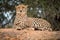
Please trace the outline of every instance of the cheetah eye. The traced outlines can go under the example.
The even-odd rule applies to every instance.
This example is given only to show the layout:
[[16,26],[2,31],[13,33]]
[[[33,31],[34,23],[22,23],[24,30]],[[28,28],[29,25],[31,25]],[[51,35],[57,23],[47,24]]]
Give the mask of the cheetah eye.
[[24,8],[23,6],[22,8]]

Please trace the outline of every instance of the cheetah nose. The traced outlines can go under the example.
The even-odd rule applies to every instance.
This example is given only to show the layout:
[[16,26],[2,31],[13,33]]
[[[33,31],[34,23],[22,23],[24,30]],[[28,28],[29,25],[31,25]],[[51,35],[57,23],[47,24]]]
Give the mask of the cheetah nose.
[[19,11],[22,12],[22,10]]

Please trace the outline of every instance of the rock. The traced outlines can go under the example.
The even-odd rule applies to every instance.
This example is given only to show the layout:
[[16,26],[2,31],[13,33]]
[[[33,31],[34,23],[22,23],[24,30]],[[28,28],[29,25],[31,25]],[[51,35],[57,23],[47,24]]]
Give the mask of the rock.
[[0,29],[0,40],[60,40],[60,31],[55,31],[51,32],[47,31],[40,31],[36,30],[38,31],[25,29],[23,30],[10,29]]

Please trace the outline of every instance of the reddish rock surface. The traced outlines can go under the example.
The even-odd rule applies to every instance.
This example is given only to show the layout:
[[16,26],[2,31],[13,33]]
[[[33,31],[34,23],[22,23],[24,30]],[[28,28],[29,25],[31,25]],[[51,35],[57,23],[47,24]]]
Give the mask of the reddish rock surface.
[[22,30],[10,29],[0,29],[0,40],[60,40],[60,32],[58,31],[48,32],[50,31],[40,31],[28,30]]

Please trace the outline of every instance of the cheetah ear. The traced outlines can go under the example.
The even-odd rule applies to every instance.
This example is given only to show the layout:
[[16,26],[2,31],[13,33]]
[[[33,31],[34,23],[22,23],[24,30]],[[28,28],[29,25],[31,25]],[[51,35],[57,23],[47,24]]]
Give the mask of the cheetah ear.
[[28,5],[25,6],[28,7]]
[[16,9],[18,6],[15,6]]

